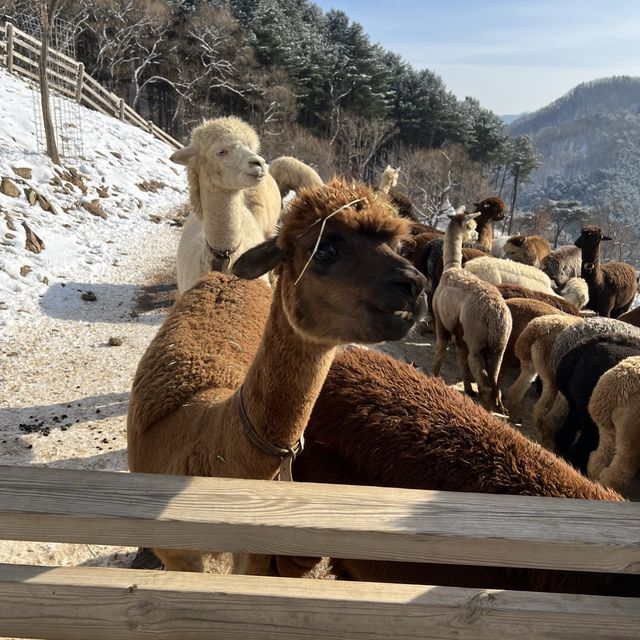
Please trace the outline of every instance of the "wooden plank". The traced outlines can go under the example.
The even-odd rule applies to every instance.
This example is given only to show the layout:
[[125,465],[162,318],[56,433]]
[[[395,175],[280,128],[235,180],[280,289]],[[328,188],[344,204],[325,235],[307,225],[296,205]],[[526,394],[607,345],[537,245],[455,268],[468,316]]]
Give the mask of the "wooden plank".
[[25,76],[33,80],[38,84],[40,80],[38,74],[30,71],[20,66],[16,65],[14,60],[13,71],[19,75]]
[[84,92],[82,96],[81,104],[87,104],[92,108],[98,111],[107,115],[112,115],[111,111],[106,109],[102,106],[92,100]]
[[157,572],[126,569],[42,567],[0,564],[0,635],[57,640],[138,640],[162,637],[189,640],[262,640],[335,639],[424,640],[450,638],[461,640],[494,640],[501,638],[570,640],[639,638],[640,608],[636,599],[386,584]]
[[640,504],[538,497],[478,494],[214,478],[206,478],[21,467],[0,467],[0,539],[33,540],[315,556],[321,555],[388,560],[543,568],[640,574]]
[[[16,43],[20,40],[29,42],[39,47],[41,46],[41,41],[38,39],[26,33],[15,27],[14,28],[14,32],[16,35]],[[73,59],[59,51],[49,46],[49,52],[54,55],[73,65],[77,65],[77,61]]]
[[15,60],[19,60],[24,63],[31,67],[39,68],[39,63],[30,58],[21,54],[14,50],[13,55],[15,65]]
[[108,95],[107,92],[102,92],[96,91],[86,84],[84,85],[84,91],[92,95],[94,100],[96,100],[103,104],[102,109],[109,115],[113,116],[116,106],[104,95]]

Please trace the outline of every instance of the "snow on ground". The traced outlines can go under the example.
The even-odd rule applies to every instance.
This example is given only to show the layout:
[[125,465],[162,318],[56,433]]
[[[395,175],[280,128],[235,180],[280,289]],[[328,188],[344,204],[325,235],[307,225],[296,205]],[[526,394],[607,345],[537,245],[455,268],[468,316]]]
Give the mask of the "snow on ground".
[[[126,471],[126,410],[132,378],[141,355],[161,323],[172,296],[171,288],[179,230],[175,227],[176,206],[186,200],[186,180],[183,170],[168,161],[173,149],[141,130],[81,107],[85,157],[54,166],[48,158],[37,153],[31,88],[0,68],[0,177],[11,178],[21,190],[18,198],[0,194],[0,465],[39,465],[98,470]],[[51,564],[124,564],[129,550],[106,547],[0,541],[0,562]],[[27,238],[23,222],[45,243],[38,255],[25,248]],[[30,205],[24,192],[28,186],[52,203],[52,211],[45,211],[38,203]],[[83,206],[97,200],[106,217],[95,216]],[[32,178],[24,179],[14,174],[14,168],[32,168]]]

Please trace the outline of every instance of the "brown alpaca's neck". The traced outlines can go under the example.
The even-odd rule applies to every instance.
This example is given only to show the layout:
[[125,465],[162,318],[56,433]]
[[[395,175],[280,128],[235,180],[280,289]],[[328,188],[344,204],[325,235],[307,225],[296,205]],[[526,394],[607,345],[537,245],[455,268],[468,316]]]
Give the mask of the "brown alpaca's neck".
[[279,447],[293,446],[300,438],[306,426],[335,354],[335,348],[311,342],[295,331],[287,319],[283,306],[281,288],[279,284],[275,291],[270,314],[260,346],[243,384],[243,397],[246,413],[256,432],[270,443]]
[[453,221],[448,226],[445,234],[443,250],[443,267],[444,271],[453,268],[462,266],[462,242],[463,244],[462,229],[457,222]]
[[582,249],[582,271],[581,276],[588,282],[594,282],[602,279],[603,275],[600,268],[599,249],[599,245],[585,249]]
[[201,187],[200,192],[203,216],[202,221],[205,237],[210,247],[217,250],[235,249],[239,246],[242,238],[245,212],[244,194],[242,190],[213,190]]
[[484,219],[483,220],[481,216],[477,221],[476,230],[478,234],[478,238],[477,242],[491,250],[493,245],[493,230],[492,223],[490,219]]

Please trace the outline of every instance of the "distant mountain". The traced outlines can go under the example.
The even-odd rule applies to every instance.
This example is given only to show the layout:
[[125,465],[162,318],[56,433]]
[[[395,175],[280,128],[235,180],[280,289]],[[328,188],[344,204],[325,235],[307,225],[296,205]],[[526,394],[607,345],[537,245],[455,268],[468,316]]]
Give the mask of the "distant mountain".
[[619,211],[640,209],[640,77],[621,76],[603,79],[581,84],[548,106],[519,118],[509,126],[510,135],[530,134],[543,160],[543,165],[534,175],[530,184],[523,193],[522,205],[532,205],[541,198],[564,199],[576,199],[588,204],[612,203]]
[[523,112],[519,114],[507,114],[498,116],[504,124],[509,125],[515,121],[528,114],[528,112]]

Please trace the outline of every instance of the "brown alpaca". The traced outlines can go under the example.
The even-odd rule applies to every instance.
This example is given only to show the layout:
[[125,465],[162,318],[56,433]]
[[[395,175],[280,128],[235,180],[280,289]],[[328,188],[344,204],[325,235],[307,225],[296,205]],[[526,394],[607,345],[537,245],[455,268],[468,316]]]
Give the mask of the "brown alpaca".
[[[424,278],[394,250],[407,230],[407,222],[395,216],[386,203],[368,187],[336,180],[325,186],[304,190],[292,203],[278,236],[248,251],[234,264],[234,274],[253,279],[274,268],[278,277],[268,318],[265,312],[270,292],[265,283],[211,273],[178,300],[141,360],[133,384],[128,417],[129,466],[131,471],[186,475],[272,479],[296,449],[338,345],[353,342],[369,343],[402,338],[425,308],[422,293]],[[156,550],[167,569],[199,571],[203,566],[199,551]],[[261,342],[256,339],[267,320]]]
[[539,300],[533,300],[525,298],[511,298],[505,301],[512,316],[512,328],[504,355],[498,380],[501,387],[507,373],[517,361],[515,350],[515,345],[517,340],[532,319],[544,316],[562,314],[563,312],[551,305]]
[[512,298],[526,298],[532,300],[538,300],[550,305],[570,315],[580,316],[580,313],[577,307],[561,297],[537,291],[533,291],[525,287],[514,284],[498,284],[497,288],[505,300]]
[[516,235],[508,239],[504,246],[503,250],[506,258],[536,267],[540,267],[542,260],[551,252],[551,248],[547,239],[541,236],[537,235],[526,236],[522,235]]
[[[542,384],[542,394],[534,406],[533,413],[533,422],[540,436],[542,444],[550,449],[554,449],[553,430],[555,419],[549,425],[548,416],[553,406],[554,413],[561,414],[567,403],[560,394],[556,383],[555,372],[550,364],[550,354],[556,339],[565,328],[583,321],[581,317],[562,314],[544,316],[531,320],[516,340],[514,352],[520,362],[521,372],[509,390],[507,401],[508,414],[514,419],[518,419],[522,399],[536,376],[540,377]],[[562,406],[554,407],[556,401]]]
[[633,309],[622,314],[618,318],[618,320],[626,322],[640,328],[640,306]]
[[436,344],[433,373],[438,376],[451,338],[455,340],[456,353],[466,393],[472,393],[471,378],[477,381],[481,404],[489,410],[502,408],[498,383],[498,373],[511,329],[511,316],[505,302],[494,286],[479,279],[462,268],[462,244],[473,225],[473,220],[478,214],[459,213],[452,216],[444,240],[444,271],[432,300],[435,320]]
[[490,251],[493,246],[493,221],[500,221],[504,219],[506,210],[506,206],[504,202],[501,198],[493,196],[486,198],[481,201],[474,204],[474,212],[478,212],[481,214],[476,221],[478,236],[478,243],[487,247]]
[[640,430],[638,420],[640,409],[640,355],[627,358],[604,373],[599,379],[591,395],[587,409],[599,431],[599,441],[597,449],[590,454],[587,470],[589,477],[597,480],[603,485],[622,492],[626,491],[631,481],[640,468]]
[[581,277],[586,280],[589,290],[589,300],[587,307],[593,310],[600,316],[616,318],[630,308],[638,289],[636,272],[629,264],[618,262],[600,263],[600,242],[611,240],[608,236],[603,235],[601,229],[595,226],[582,227],[581,234],[575,242],[576,246],[582,250],[582,268]]
[[[622,496],[587,479],[561,460],[438,379],[420,374],[413,367],[372,350],[348,349],[337,356],[313,411],[306,432],[307,448],[295,462],[296,480],[420,489],[621,501]],[[633,588],[638,595],[640,577],[600,575],[572,572],[354,560],[334,561],[338,574],[351,579],[429,584],[433,585],[576,592],[580,593],[627,594]],[[298,576],[314,562],[310,559],[281,558],[277,562],[283,575]]]

